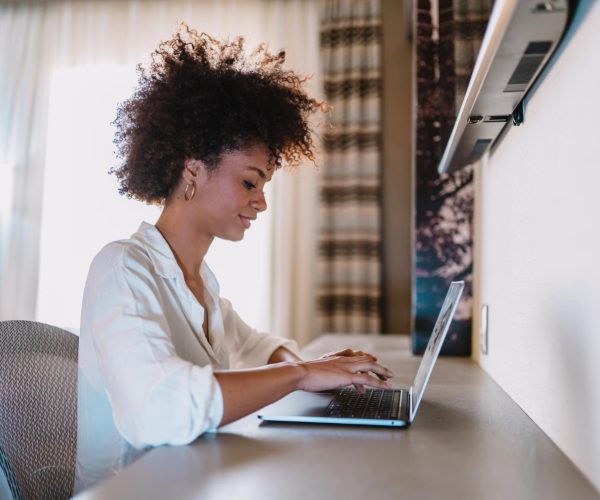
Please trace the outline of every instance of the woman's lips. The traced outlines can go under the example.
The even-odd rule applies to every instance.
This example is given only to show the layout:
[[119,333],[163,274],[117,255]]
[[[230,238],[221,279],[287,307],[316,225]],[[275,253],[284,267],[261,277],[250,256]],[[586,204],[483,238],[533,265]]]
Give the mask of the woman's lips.
[[241,215],[239,216],[243,226],[246,229],[250,228],[251,224],[250,219]]

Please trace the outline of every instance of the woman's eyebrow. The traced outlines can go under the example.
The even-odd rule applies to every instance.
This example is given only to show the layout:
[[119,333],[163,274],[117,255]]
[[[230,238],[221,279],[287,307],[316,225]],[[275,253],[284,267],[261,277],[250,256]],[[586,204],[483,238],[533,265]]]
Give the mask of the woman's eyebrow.
[[264,171],[257,167],[253,166],[246,166],[247,169],[256,171],[262,179],[266,179],[266,175],[264,172]]

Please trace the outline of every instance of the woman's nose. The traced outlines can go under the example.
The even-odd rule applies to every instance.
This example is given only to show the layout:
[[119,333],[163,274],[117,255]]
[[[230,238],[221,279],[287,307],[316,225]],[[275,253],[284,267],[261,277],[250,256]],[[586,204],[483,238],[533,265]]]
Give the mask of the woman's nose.
[[261,190],[258,195],[253,201],[252,203],[252,207],[258,212],[262,212],[266,210],[267,208],[267,203],[265,197],[264,192]]

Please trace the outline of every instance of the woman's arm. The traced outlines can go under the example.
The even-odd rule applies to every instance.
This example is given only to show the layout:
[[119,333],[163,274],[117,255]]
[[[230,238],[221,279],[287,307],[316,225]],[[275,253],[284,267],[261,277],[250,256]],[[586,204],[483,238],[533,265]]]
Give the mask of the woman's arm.
[[391,377],[392,373],[378,363],[369,355],[359,355],[355,356],[336,356],[311,361],[289,362],[268,365],[260,368],[244,370],[215,371],[215,376],[220,386],[223,397],[223,417],[220,425],[222,426],[249,414],[271,403],[296,390],[318,391],[354,385],[360,393],[364,390],[363,385],[386,389],[391,388],[387,382],[374,377],[370,372],[383,379]]
[[[303,361],[302,359],[285,347],[280,347],[274,351],[269,359],[268,364],[284,362],[294,362]],[[371,357],[376,362],[378,358],[372,354],[361,351],[355,351],[348,348],[343,350],[331,352],[320,357],[321,359],[338,356],[349,356],[366,355]]]
[[268,361],[268,364],[280,363],[283,362],[299,362],[303,361],[303,360],[285,347],[279,347],[272,353]]

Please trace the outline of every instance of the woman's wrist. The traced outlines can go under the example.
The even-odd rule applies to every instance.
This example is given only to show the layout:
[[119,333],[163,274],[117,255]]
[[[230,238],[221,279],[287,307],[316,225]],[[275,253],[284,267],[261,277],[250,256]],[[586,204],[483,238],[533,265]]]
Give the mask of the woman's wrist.
[[220,425],[224,425],[249,414],[275,401],[300,388],[301,384],[305,380],[306,368],[297,362],[283,362],[252,369],[236,370],[215,370],[214,375],[220,386],[223,397],[223,405],[224,409],[223,418]]
[[289,392],[297,391],[302,387],[302,383],[307,374],[307,370],[305,364],[301,361],[287,361],[281,364],[282,371],[285,371],[286,375],[284,375],[285,380],[289,380]]

